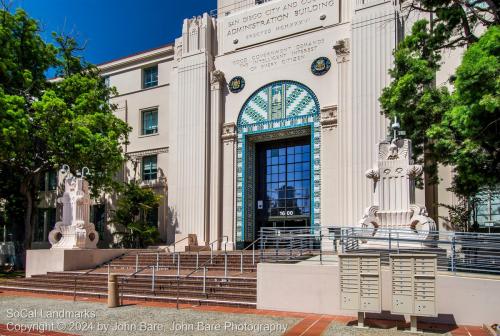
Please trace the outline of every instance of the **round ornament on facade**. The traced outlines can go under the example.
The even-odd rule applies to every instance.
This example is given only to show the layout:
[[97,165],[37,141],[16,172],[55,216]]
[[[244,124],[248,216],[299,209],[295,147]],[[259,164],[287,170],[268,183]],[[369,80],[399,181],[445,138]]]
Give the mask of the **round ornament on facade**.
[[315,59],[311,65],[311,71],[313,74],[317,76],[321,76],[325,74],[330,70],[331,66],[331,61],[326,57],[320,57],[316,59]]
[[238,93],[242,91],[244,89],[245,85],[245,80],[241,76],[237,76],[233,78],[232,78],[229,83],[228,86],[229,86],[229,90],[233,93]]

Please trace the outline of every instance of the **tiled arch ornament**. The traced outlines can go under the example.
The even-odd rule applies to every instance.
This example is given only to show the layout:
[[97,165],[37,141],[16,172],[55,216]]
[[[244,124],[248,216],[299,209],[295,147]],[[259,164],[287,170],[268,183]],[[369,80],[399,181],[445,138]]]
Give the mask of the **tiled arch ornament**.
[[320,106],[316,95],[306,86],[298,82],[285,80],[270,83],[255,91],[247,100],[243,106],[238,117],[236,128],[237,143],[236,164],[236,240],[250,242],[255,239],[254,235],[255,203],[254,197],[255,161],[255,143],[265,141],[306,135],[311,137],[312,156],[311,161],[312,168],[311,189],[311,223],[316,226],[320,225],[320,192],[321,188],[320,167],[320,153],[321,133]]
[[61,171],[65,176],[64,180],[65,188],[63,196],[56,201],[63,204],[63,212],[62,221],[56,223],[54,228],[49,234],[49,241],[54,249],[95,249],[100,236],[95,230],[95,225],[89,222],[90,212],[90,201],[88,181],[85,180],[85,172],[89,173],[87,167],[82,168],[82,177],[76,177],[71,174],[67,165],[64,165]]
[[[405,245],[420,246],[420,241],[426,241],[430,243],[430,231],[436,230],[435,222],[428,215],[425,207],[415,203],[415,186],[414,179],[422,174],[423,166],[413,164],[411,157],[411,141],[407,139],[394,139],[390,141],[383,141],[378,144],[378,159],[375,167],[366,171],[365,176],[373,181],[374,204],[368,208],[360,222],[361,226],[368,229],[372,236],[381,238],[388,235],[391,228],[391,234],[407,239],[414,240],[414,242],[400,243]],[[367,244],[375,241],[367,239]],[[380,245],[380,239],[375,242]]]

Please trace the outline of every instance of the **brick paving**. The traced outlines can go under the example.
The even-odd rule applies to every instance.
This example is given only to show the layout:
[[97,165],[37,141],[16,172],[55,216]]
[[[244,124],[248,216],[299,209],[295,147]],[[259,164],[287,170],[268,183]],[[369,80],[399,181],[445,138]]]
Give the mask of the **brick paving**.
[[[187,304],[181,304],[180,309],[186,311],[197,311],[223,314],[258,315],[265,317],[295,319],[296,323],[291,325],[283,335],[290,336],[307,336],[322,335],[327,336],[374,335],[408,335],[404,330],[409,330],[409,324],[402,321],[367,319],[365,322],[369,329],[361,329],[355,328],[356,322],[356,317],[298,313],[222,306],[194,306]],[[425,331],[424,335],[433,334],[459,336],[489,336],[488,332],[480,326],[458,326],[437,324],[419,323],[419,328]],[[1,291],[0,297],[19,297],[63,300],[67,301],[73,299],[68,296],[25,292],[7,291]],[[6,324],[0,324],[0,336],[28,336],[35,335],[64,336],[73,335],[68,333],[31,330],[30,332],[9,331]],[[124,306],[151,307],[173,309],[177,306],[172,303],[125,300]],[[78,301],[104,304],[107,300],[96,298],[79,298]],[[202,335],[210,335],[210,332],[203,332]]]

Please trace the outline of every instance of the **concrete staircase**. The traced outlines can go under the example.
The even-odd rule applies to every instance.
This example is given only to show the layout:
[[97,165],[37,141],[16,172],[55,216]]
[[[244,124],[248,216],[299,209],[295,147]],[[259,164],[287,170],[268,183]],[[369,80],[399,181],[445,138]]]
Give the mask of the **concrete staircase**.
[[[256,265],[259,260],[259,256],[248,253],[243,254],[243,259],[240,252],[232,252],[215,254],[212,262],[210,252],[172,254],[163,252],[143,252],[137,253],[133,252],[114,260],[108,265],[91,270],[52,272],[45,275],[36,275],[30,278],[20,278],[0,282],[0,289],[74,296],[76,287],[76,294],[77,298],[88,297],[107,298],[107,282],[108,272],[119,274],[120,291],[124,299],[170,302],[176,302],[179,294],[179,303],[198,305],[218,305],[256,308]],[[195,270],[206,262],[206,270],[201,269]],[[177,282],[179,278],[179,284],[177,293]]]

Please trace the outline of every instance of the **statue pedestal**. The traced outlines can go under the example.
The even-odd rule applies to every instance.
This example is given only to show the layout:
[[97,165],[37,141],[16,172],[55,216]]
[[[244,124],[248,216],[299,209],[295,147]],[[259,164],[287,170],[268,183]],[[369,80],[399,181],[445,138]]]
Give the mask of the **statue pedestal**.
[[82,270],[90,269],[111,259],[128,252],[130,250],[122,249],[74,249],[52,248],[53,249],[33,250],[27,250],[26,259],[26,278],[33,276],[31,275],[47,274],[47,272],[56,272]]

